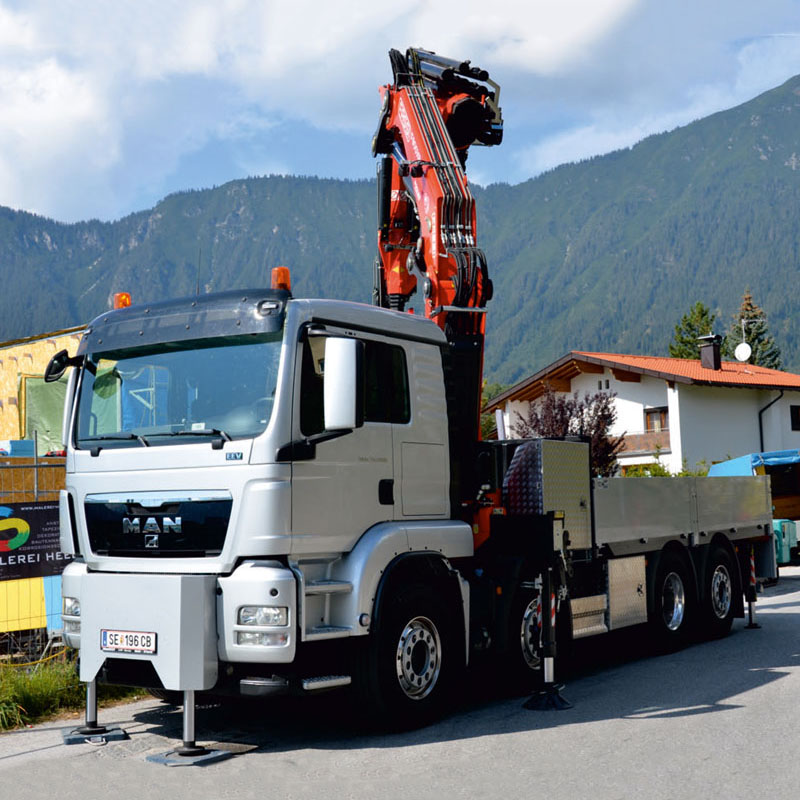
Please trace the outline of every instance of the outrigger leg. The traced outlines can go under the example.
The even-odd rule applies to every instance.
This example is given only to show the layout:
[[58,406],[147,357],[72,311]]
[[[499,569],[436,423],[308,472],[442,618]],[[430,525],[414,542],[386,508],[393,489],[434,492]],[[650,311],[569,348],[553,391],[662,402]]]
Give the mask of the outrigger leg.
[[555,683],[554,669],[556,650],[556,598],[552,588],[552,568],[548,567],[542,574],[542,598],[550,598],[550,613],[543,612],[542,617],[543,656],[544,684],[542,689],[535,692],[522,706],[529,710],[564,710],[573,707],[561,694],[562,685]]
[[109,728],[104,725],[99,725],[97,719],[97,688],[96,679],[86,684],[85,720],[83,727],[63,732],[63,740],[66,745],[83,743],[104,744],[109,741],[115,741],[129,739],[128,734],[120,728]]
[[196,744],[195,736],[195,690],[183,690],[183,741],[180,747],[162,754],[146,756],[146,761],[163,764],[168,766],[189,765],[202,765],[223,760],[232,756],[233,752],[226,750],[212,750]]

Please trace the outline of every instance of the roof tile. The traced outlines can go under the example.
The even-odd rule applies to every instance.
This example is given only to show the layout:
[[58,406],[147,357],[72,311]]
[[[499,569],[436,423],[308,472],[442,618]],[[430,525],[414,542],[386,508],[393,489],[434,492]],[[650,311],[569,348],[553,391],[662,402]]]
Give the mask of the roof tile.
[[656,373],[660,376],[671,376],[677,379],[687,379],[693,382],[718,385],[729,385],[752,388],[773,387],[782,387],[800,389],[800,375],[735,361],[723,361],[719,370],[704,368],[699,359],[686,359],[578,351],[571,351],[575,357],[585,356],[604,362],[608,362],[608,366],[618,366],[641,370],[646,373]]

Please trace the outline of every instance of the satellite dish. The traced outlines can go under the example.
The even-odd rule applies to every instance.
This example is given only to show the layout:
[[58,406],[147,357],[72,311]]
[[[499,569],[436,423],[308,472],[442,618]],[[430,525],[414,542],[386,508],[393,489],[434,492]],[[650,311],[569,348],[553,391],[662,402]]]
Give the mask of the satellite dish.
[[734,353],[736,359],[741,362],[747,361],[750,357],[752,353],[752,349],[750,345],[746,342],[742,342],[736,346]]

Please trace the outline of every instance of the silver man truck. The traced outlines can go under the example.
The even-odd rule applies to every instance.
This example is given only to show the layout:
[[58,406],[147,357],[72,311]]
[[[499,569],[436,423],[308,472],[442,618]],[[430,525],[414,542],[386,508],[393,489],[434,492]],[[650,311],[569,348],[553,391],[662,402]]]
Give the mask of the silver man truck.
[[[481,651],[493,653],[517,674],[542,674],[544,629],[551,596],[556,614],[555,639],[568,640],[646,622],[668,647],[683,644],[695,635],[720,636],[743,611],[752,556],[762,576],[769,574],[771,505],[768,478],[590,479],[588,443],[576,441],[535,440],[475,443],[472,464],[459,463],[465,450],[453,425],[461,399],[450,388],[451,350],[441,330],[428,319],[349,302],[293,299],[287,290],[257,289],[132,306],[108,312],[89,324],[76,357],[55,356],[51,377],[72,363],[65,414],[66,488],[61,495],[61,547],[76,558],[62,574],[67,644],[80,650],[80,677],[168,690],[234,692],[250,695],[351,685],[388,721],[425,722],[438,712],[463,669]],[[487,509],[487,526],[470,522]],[[549,570],[552,589],[544,592],[542,577]],[[460,499],[474,490],[470,507]]]
[[[87,683],[87,721],[97,679],[183,694],[185,720],[198,690],[259,695],[350,686],[365,708],[392,725],[422,724],[439,713],[470,662],[485,654],[529,686],[541,675],[546,699],[553,700],[555,650],[575,639],[646,622],[666,647],[680,646],[696,635],[721,636],[743,612],[752,564],[769,576],[771,496],[767,478],[592,480],[588,442],[547,440],[480,442],[478,428],[486,305],[493,293],[484,254],[477,248],[475,204],[463,170],[469,145],[498,145],[503,137],[498,86],[484,70],[419,49],[389,53],[395,82],[386,86],[373,151],[378,156],[378,248],[373,305],[292,298],[287,270],[278,267],[271,287],[114,308],[89,324],[76,355],[56,354],[45,377],[56,380],[71,366],[65,409],[66,485],[60,500],[62,549],[76,557],[62,575],[66,643],[80,650],[80,679]],[[425,317],[402,312],[420,285]],[[193,741],[191,712],[183,740]]]

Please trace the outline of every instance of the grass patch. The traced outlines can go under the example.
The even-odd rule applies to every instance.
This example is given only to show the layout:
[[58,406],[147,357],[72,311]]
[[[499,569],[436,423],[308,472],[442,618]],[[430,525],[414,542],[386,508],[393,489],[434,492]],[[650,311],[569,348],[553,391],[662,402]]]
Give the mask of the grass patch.
[[[0,666],[0,730],[7,730],[36,722],[65,710],[79,710],[85,708],[85,684],[80,684],[74,663],[64,660],[55,660],[39,665],[37,669],[29,667]],[[131,699],[146,694],[143,690],[99,684],[98,689],[98,701],[107,703],[124,699]]]

